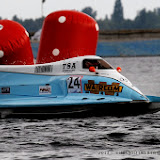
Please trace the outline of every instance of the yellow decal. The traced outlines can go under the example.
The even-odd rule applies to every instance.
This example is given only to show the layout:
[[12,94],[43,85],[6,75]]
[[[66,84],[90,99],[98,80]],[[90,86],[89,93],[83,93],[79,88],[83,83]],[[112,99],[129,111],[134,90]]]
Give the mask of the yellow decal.
[[112,83],[112,85],[107,85],[107,83],[105,82],[100,82],[99,84],[95,84],[94,81],[95,80],[88,80],[88,84],[85,84],[85,88],[84,86],[85,91],[95,94],[99,94],[99,92],[103,92],[101,93],[105,92],[105,95],[114,95],[115,92],[122,92],[123,87],[118,85],[121,85],[118,83]]

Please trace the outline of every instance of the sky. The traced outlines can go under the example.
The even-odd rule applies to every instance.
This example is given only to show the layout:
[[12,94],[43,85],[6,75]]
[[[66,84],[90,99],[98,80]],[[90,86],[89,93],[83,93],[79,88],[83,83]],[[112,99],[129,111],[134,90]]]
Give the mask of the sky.
[[[115,0],[46,0],[43,4],[43,15],[46,16],[50,13],[54,11],[66,9],[72,9],[80,11],[84,8],[88,6],[92,7],[94,9],[93,10],[97,11],[97,19],[104,19],[106,15],[110,18],[110,17],[113,12],[114,4],[115,4]],[[0,17],[4,18],[11,19],[15,15],[22,19],[27,19],[31,18],[33,19],[38,18],[42,16],[42,0],[0,0]],[[160,8],[160,0],[121,0],[123,6],[124,12],[124,18],[127,19],[134,19],[137,14],[141,9],[146,8],[147,12],[149,10],[153,11],[155,7],[156,8]]]

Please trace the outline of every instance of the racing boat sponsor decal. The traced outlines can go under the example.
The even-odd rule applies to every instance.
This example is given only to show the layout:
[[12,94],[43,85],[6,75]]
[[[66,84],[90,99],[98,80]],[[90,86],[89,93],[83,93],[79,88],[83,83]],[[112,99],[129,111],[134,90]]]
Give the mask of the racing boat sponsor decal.
[[63,66],[63,72],[71,72],[76,70],[76,63],[64,63]]
[[10,94],[10,87],[2,87],[1,89],[1,93],[4,94]]
[[90,93],[89,92],[94,94],[98,94],[101,93],[101,94],[105,93],[105,95],[114,95],[114,93],[117,93],[122,92],[123,87],[119,85],[121,84],[119,83],[114,83],[114,81],[111,85],[107,85],[107,83],[105,82],[99,82],[99,84],[95,84],[94,80],[88,80],[88,83],[86,84],[84,84],[84,91],[85,89],[86,93]]
[[52,72],[53,70],[53,66],[51,65],[47,65],[45,66],[36,66],[34,71],[35,73],[39,73]]
[[47,94],[51,94],[52,93],[51,88],[52,87],[48,85],[46,86],[39,86],[39,94],[42,95]]
[[71,76],[67,78],[67,85],[68,93],[82,93],[82,86],[81,79],[84,77],[82,76]]

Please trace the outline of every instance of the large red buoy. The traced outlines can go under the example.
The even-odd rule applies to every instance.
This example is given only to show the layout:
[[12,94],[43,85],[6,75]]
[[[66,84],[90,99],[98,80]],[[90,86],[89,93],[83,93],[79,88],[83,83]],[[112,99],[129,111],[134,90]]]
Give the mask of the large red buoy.
[[29,65],[34,64],[33,60],[33,56],[29,38],[28,33],[23,26],[16,22],[9,20],[0,20],[0,64],[7,65]]
[[64,10],[65,11],[60,11],[54,12],[50,14],[45,18],[43,26],[42,31],[39,49],[37,59],[37,63],[46,63],[53,62],[66,59],[69,58],[87,55],[95,55],[96,51],[98,35],[99,30],[98,25],[94,19],[87,15],[81,12]]

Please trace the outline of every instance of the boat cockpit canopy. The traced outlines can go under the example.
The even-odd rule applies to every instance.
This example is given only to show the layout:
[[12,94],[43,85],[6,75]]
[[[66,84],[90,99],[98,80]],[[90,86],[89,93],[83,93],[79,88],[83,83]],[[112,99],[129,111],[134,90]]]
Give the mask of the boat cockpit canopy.
[[84,69],[88,69],[89,67],[93,66],[97,69],[113,69],[113,67],[105,61],[102,59],[84,59],[83,62],[83,67]]

